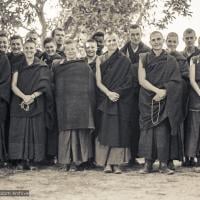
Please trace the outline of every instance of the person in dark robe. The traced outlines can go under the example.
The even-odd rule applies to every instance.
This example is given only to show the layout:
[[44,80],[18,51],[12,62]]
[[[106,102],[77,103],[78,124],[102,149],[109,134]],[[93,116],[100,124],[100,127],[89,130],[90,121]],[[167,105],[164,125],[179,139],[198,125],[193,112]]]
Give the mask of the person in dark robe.
[[4,31],[0,31],[0,51],[6,53],[7,53],[9,44],[8,43],[8,36],[6,32]]
[[[57,125],[55,103],[55,98],[54,101],[54,116],[55,118],[54,125],[53,129],[49,131],[47,130],[47,152],[47,158],[50,163],[52,163],[56,164],[57,163],[57,159],[58,141],[58,129]],[[63,58],[57,53],[56,52],[56,44],[54,39],[50,37],[47,37],[43,42],[44,51],[41,57],[41,60],[45,62],[49,68],[52,73],[53,73],[53,67],[54,63],[58,61]],[[52,85],[53,83],[53,74],[52,75]]]
[[51,128],[52,126],[52,102],[51,76],[50,71],[45,63],[41,62],[35,55],[36,50],[36,46],[35,42],[31,40],[27,40],[24,45],[24,52],[26,59],[24,63],[18,68],[13,72],[12,83],[12,90],[13,92],[11,100],[10,111],[10,119],[9,142],[9,158],[12,160],[19,160],[22,162],[18,162],[17,169],[36,169],[36,163],[42,161],[45,157],[46,129],[46,127]]
[[185,30],[183,34],[183,40],[185,44],[185,49],[180,53],[184,54],[182,55],[187,58],[188,64],[190,64],[190,60],[192,57],[200,54],[200,50],[195,46],[195,43],[197,39],[196,33],[193,29],[189,28]]
[[64,170],[68,170],[72,172],[77,170],[80,164],[86,162],[93,157],[92,146],[92,135],[94,131],[95,127],[93,113],[94,115],[95,97],[95,81],[93,73],[91,69],[84,59],[82,60],[78,58],[78,50],[75,42],[71,40],[67,40],[65,43],[65,54],[68,60],[63,59],[54,66],[53,70],[54,74],[55,94],[56,107],[59,133],[58,158],[59,164],[63,165]]
[[190,163],[190,166],[200,166],[200,128],[199,130],[200,124],[199,120],[200,118],[200,68],[200,53],[199,55],[192,57],[190,62],[190,83],[191,85],[189,95],[189,110],[187,118],[186,130],[185,151],[185,155],[188,160],[192,161],[196,160],[193,158],[197,158],[197,163]]
[[131,63],[129,59],[125,55],[119,51],[118,46],[118,37],[115,33],[111,33],[107,35],[105,40],[108,51],[107,53],[97,58],[96,63],[96,81],[99,92],[97,98],[97,133],[98,135],[96,145],[96,161],[97,165],[104,166],[104,173],[109,173],[113,172],[117,174],[122,174],[121,165],[128,162],[130,158],[130,150],[131,120],[132,103],[133,103]]
[[[11,74],[11,70],[9,61],[5,53],[0,50],[0,163],[2,166],[4,162],[7,158],[6,138],[6,129],[5,131],[6,125],[6,121],[8,114],[8,107],[10,100],[10,92]],[[1,50],[1,46],[0,48]]]
[[97,48],[97,44],[95,40],[91,39],[90,39],[86,41],[85,46],[85,50],[87,58],[87,61],[94,73],[95,75],[96,71],[96,65],[97,53],[96,55]]
[[29,31],[26,35],[26,39],[24,40],[33,40],[36,44],[36,51],[35,56],[40,59],[40,58],[42,54],[42,50],[39,48],[40,44],[40,39],[38,33],[34,30]]
[[58,27],[59,28],[56,28],[52,31],[51,36],[55,41],[57,46],[56,51],[56,53],[60,55],[61,57],[65,58],[66,54],[65,56],[64,50],[65,52],[64,45],[65,33],[63,29]]
[[[86,58],[87,62],[91,68],[93,72],[94,76],[95,78],[96,76],[96,65],[97,53],[96,55],[97,49],[97,44],[95,40],[94,39],[90,39],[85,42],[84,46],[86,54]],[[87,165],[88,169],[96,167],[95,166],[95,154],[93,154],[93,158],[91,158],[91,159]],[[95,152],[95,144],[96,134],[97,134],[95,130],[94,133],[92,136],[92,144],[93,152]],[[96,125],[96,104],[95,102],[95,106],[94,121]],[[95,83],[95,94],[96,92],[95,97],[97,94],[97,87]]]
[[62,59],[62,55],[61,57],[57,52],[56,54],[56,44],[54,39],[50,37],[47,37],[43,42],[43,46],[45,51],[43,53],[41,56],[41,60],[45,62],[48,66],[50,70],[52,70],[53,62],[56,60]]
[[100,32],[96,32],[92,37],[92,39],[94,39],[96,41],[97,45],[97,49],[96,54],[99,56],[105,54],[107,50],[104,44],[104,33],[99,31]]
[[[200,54],[200,50],[195,46],[195,43],[197,39],[196,33],[193,29],[189,28],[188,28],[184,31],[183,36],[183,40],[185,44],[185,48],[181,53],[185,56],[187,60],[189,65],[190,65],[190,61],[193,56],[196,56]],[[182,166],[191,167],[195,165],[195,161],[193,157],[190,158],[186,157],[185,158]],[[184,125],[186,130],[187,122]],[[187,137],[186,138],[187,130],[185,133],[185,140]],[[187,142],[186,140],[185,143]]]
[[169,168],[174,170],[175,168],[173,161],[174,160],[176,160],[183,161],[184,155],[184,121],[186,117],[187,113],[188,102],[189,98],[188,99],[189,81],[189,66],[187,60],[181,53],[176,50],[177,47],[179,42],[177,33],[173,32],[169,32],[167,36],[166,42],[167,46],[167,51],[170,55],[175,57],[181,74],[182,90],[183,90],[182,103],[183,117],[181,121],[180,129],[177,135],[175,136],[171,136],[170,142],[171,146],[170,153],[170,159],[168,163]]
[[182,111],[181,103],[182,97],[181,77],[179,68],[175,58],[162,49],[164,42],[163,36],[159,31],[155,31],[150,34],[150,43],[152,46],[151,52],[144,53],[140,55],[139,68],[139,82],[141,86],[139,97],[140,119],[140,126],[141,132],[139,144],[139,155],[145,158],[145,164],[141,173],[150,173],[153,168],[153,164],[156,159],[160,162],[159,171],[162,173],[171,174],[175,173],[169,169],[167,163],[170,157],[170,137],[178,134],[178,129],[181,123]]
[[21,66],[21,65],[25,60],[25,56],[23,52],[23,40],[21,36],[17,35],[13,35],[10,39],[10,41],[11,53],[10,51],[7,55],[11,66],[11,70],[14,71],[16,71],[17,68]]
[[[5,31],[0,31],[0,52],[7,55],[8,53],[9,44],[8,39],[8,33]],[[4,134],[5,137],[4,138],[6,152],[8,149],[8,141],[9,125],[9,106],[10,105],[6,104],[7,108],[7,113],[6,118],[4,124],[5,133]],[[5,158],[5,160],[2,164],[5,166],[8,165],[7,158]]]
[[133,88],[134,98],[133,103],[132,124],[132,130],[133,134],[131,136],[130,140],[132,141],[131,148],[131,159],[129,163],[129,165],[137,165],[139,164],[136,158],[138,155],[138,148],[140,132],[139,123],[139,95],[139,88],[140,88],[138,80],[138,72],[139,58],[139,54],[142,53],[149,52],[150,48],[143,43],[142,40],[142,31],[140,26],[138,25],[131,25],[129,31],[129,41],[122,47],[121,51],[131,60],[132,64],[133,84]]

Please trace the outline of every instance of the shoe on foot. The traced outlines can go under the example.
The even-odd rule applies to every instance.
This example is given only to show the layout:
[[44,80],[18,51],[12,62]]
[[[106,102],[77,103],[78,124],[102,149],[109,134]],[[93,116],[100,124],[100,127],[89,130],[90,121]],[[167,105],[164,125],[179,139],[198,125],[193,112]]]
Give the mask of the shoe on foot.
[[71,164],[69,170],[69,172],[76,172],[77,170],[77,166],[75,164]]
[[116,166],[113,166],[113,172],[116,174],[121,174],[122,172],[122,171],[118,165],[114,165]]
[[163,162],[160,163],[159,172],[165,174],[170,175],[174,174],[174,171],[168,168],[167,163]]
[[106,165],[104,169],[104,173],[112,173],[112,169],[111,165]]
[[151,173],[153,169],[152,164],[150,161],[145,161],[144,168],[140,170],[141,175],[142,174],[146,174]]
[[167,165],[170,170],[175,170],[175,166],[173,160],[169,160],[168,163],[168,165]]

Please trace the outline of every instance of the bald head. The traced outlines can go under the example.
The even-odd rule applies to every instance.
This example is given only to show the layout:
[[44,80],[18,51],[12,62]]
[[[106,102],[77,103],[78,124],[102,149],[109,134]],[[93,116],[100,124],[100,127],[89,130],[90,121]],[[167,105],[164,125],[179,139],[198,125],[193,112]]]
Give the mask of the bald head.
[[153,50],[157,51],[162,50],[163,45],[164,43],[164,39],[162,33],[158,31],[155,31],[151,33],[150,36],[150,43],[152,47]]

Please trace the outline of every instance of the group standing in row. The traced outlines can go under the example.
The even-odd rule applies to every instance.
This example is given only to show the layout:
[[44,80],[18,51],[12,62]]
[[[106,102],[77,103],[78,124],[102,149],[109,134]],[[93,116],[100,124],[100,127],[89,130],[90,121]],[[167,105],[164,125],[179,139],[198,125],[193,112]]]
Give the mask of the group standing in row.
[[10,159],[18,169],[36,169],[37,163],[47,159],[57,159],[64,170],[76,171],[78,166],[88,163],[93,163],[104,167],[104,172],[109,173],[113,172],[117,174],[122,172],[120,166],[126,163],[130,165],[138,165],[137,158],[141,157],[145,159],[145,163],[141,173],[150,173],[153,169],[153,164],[157,159],[160,164],[159,169],[160,173],[173,174],[175,169],[173,160],[181,160],[184,166],[200,165],[200,143],[199,136],[200,90],[199,86],[200,76],[200,50],[195,46],[196,36],[194,29],[186,29],[183,36],[186,47],[183,52],[176,52],[179,40],[177,34],[173,32],[169,33],[166,39],[167,50],[163,50],[164,39],[161,32],[155,31],[150,34],[151,49],[141,41],[142,31],[139,25],[132,25],[129,30],[129,40],[120,50],[118,45],[119,37],[114,33],[108,33],[104,36],[102,32],[95,33],[85,44],[86,57],[82,57],[75,41],[71,40],[64,40],[65,34],[63,29],[57,27],[52,33],[52,37],[47,38],[43,41],[44,53],[37,48],[38,35],[33,31],[28,34],[24,44],[21,37],[16,35],[10,38],[11,51],[8,53],[8,38],[4,32],[0,32],[0,109],[1,113],[0,122],[0,159],[4,161]]

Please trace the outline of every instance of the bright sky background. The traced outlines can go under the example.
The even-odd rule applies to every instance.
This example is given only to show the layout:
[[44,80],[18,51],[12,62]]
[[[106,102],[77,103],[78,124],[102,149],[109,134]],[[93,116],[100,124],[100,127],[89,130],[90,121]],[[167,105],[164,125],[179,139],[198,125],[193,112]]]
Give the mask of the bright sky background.
[[[192,17],[187,17],[177,16],[177,17],[173,22],[173,23],[169,25],[167,29],[161,31],[164,35],[165,38],[167,34],[169,32],[177,32],[179,36],[179,43],[178,50],[182,50],[184,48],[184,44],[182,40],[182,35],[184,30],[189,27],[194,29],[195,30],[198,37],[200,36],[200,0],[192,0],[191,3],[191,11],[193,12]],[[46,14],[46,18],[51,19],[55,18],[59,13],[59,8],[57,5],[58,0],[49,0],[45,6]],[[149,44],[149,33],[155,30],[156,29],[147,29],[144,34],[143,41],[148,44]],[[19,31],[21,35],[21,32],[23,37],[26,33],[25,34],[24,30],[19,30]],[[35,0],[31,0],[33,1]]]

